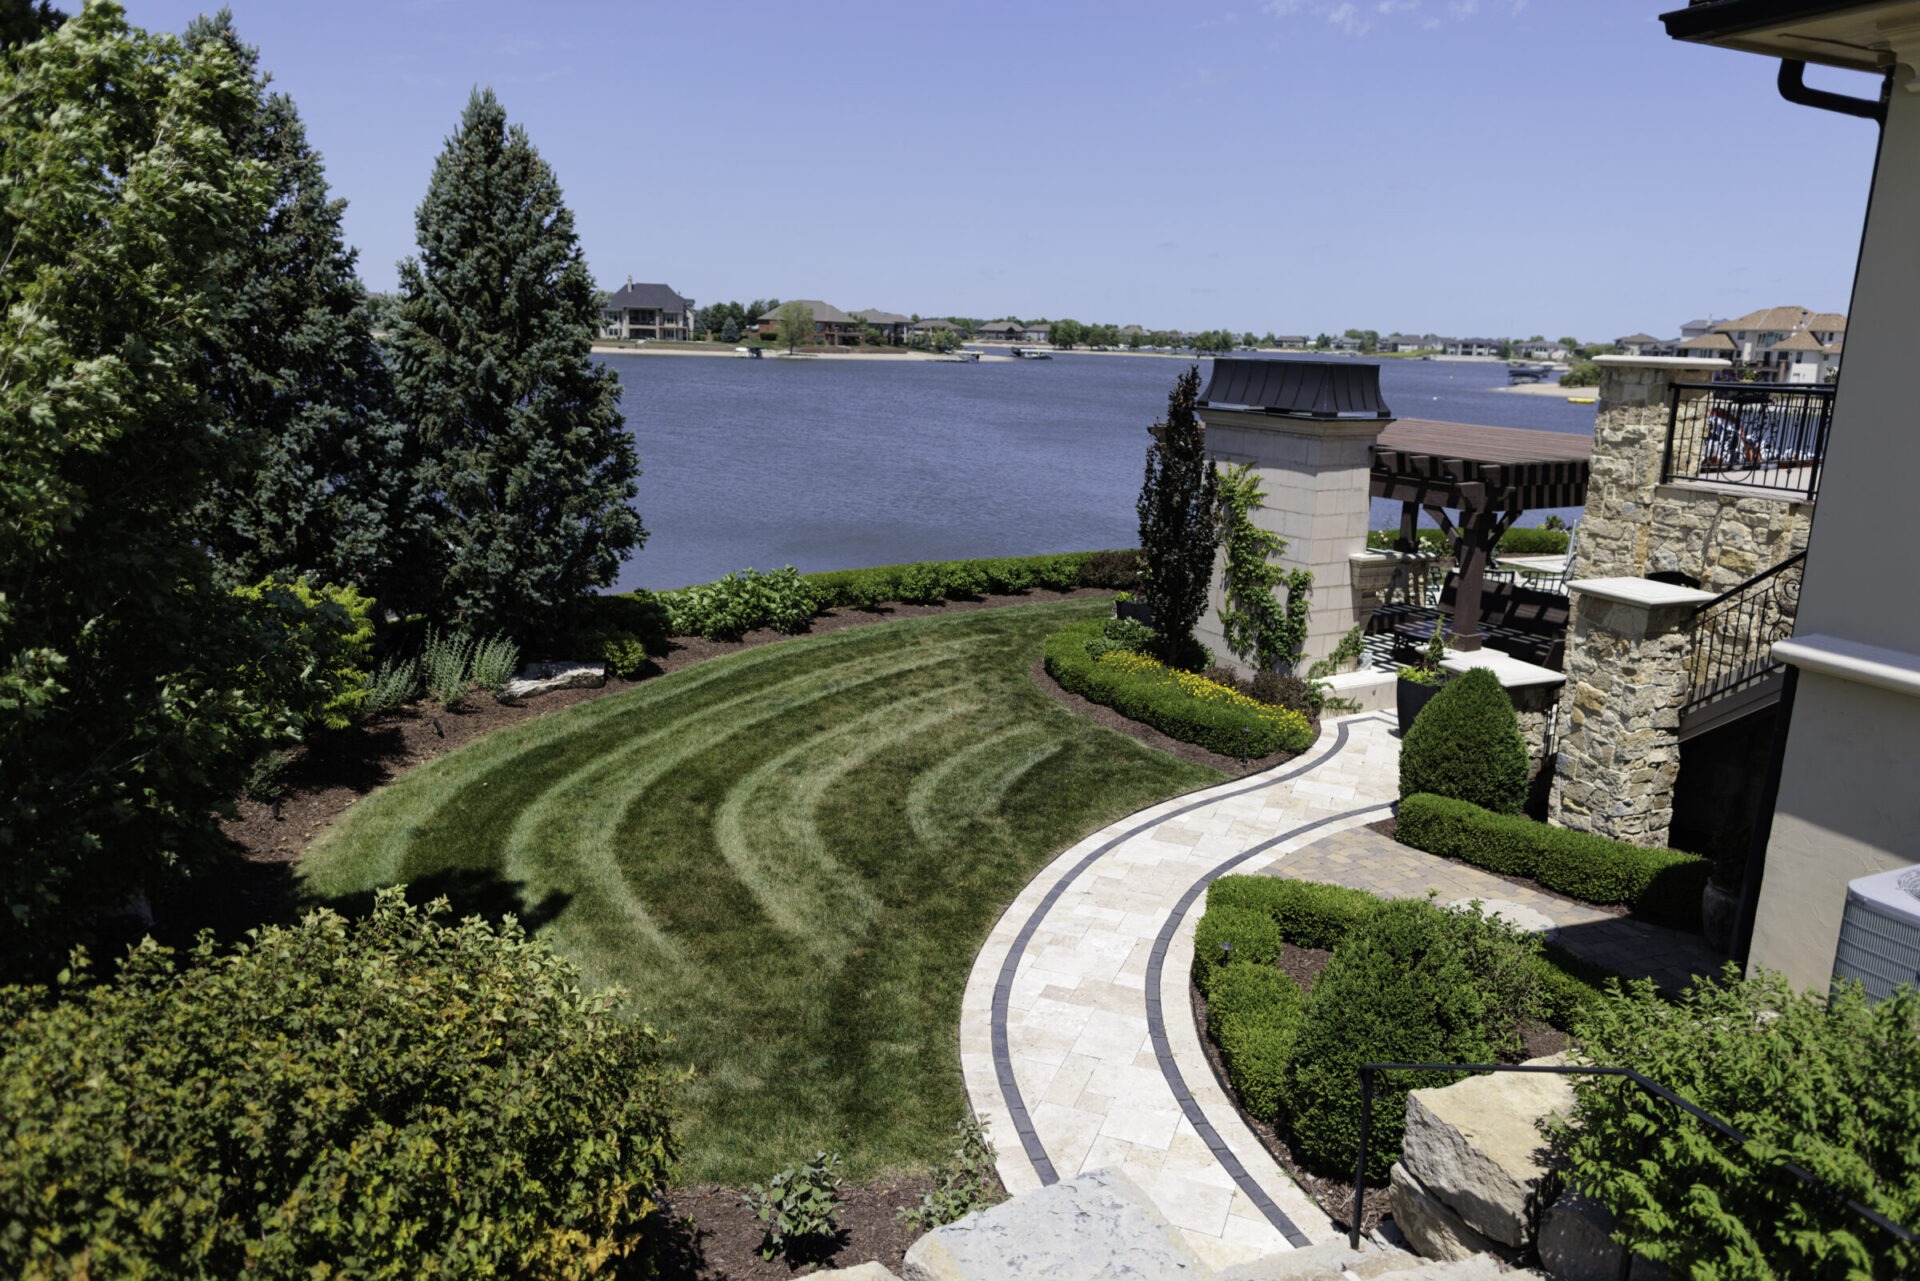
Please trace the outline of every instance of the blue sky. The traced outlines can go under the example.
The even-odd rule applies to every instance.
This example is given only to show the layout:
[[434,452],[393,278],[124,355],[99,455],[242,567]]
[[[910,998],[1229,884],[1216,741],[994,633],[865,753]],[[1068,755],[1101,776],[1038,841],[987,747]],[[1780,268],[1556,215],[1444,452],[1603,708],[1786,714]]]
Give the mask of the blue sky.
[[[1670,337],[1683,320],[1787,303],[1845,309],[1875,144],[1872,124],[1784,104],[1765,59],[1670,42],[1656,19],[1660,0],[1271,0],[1267,3],[1007,3],[664,4],[579,0],[231,0],[238,27],[299,106],[326,163],[370,287],[391,288],[433,162],[474,84],[490,84],[558,172],[598,279],[662,280],[700,301],[773,295],[929,314],[1050,316],[1162,326],[1308,333],[1345,328],[1608,338],[1642,329]],[[128,0],[136,24],[176,31],[206,5],[178,0]],[[1814,72],[1814,83],[1864,95],[1867,78]]]

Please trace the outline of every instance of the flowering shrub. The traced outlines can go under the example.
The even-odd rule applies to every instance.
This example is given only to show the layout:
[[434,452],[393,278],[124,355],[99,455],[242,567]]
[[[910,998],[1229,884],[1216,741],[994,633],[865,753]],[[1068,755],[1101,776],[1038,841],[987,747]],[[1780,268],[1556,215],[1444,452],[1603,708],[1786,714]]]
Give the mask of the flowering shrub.
[[768,627],[791,634],[805,630],[817,610],[816,594],[793,567],[763,573],[752,569],[728,574],[714,582],[658,594],[657,600],[668,612],[672,632],[677,635],[696,635],[715,640],[734,640],[754,629]]
[[1171,667],[1134,651],[1108,649],[1097,657],[1089,648],[1100,649],[1105,637],[1106,620],[1094,619],[1055,632],[1045,644],[1045,668],[1063,688],[1180,739],[1219,753],[1246,758],[1263,757],[1277,751],[1300,752],[1313,742],[1314,730],[1306,717],[1295,711],[1259,702],[1216,682]]

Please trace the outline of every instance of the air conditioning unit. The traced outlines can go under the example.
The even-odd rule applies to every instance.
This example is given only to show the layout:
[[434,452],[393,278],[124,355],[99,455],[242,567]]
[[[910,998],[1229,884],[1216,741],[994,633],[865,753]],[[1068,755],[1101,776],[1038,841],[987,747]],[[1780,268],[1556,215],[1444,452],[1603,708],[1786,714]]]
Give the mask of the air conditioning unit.
[[1860,982],[1870,1000],[1885,1000],[1901,984],[1920,986],[1920,866],[1875,874],[1850,881],[1832,976],[1835,982],[1846,978]]

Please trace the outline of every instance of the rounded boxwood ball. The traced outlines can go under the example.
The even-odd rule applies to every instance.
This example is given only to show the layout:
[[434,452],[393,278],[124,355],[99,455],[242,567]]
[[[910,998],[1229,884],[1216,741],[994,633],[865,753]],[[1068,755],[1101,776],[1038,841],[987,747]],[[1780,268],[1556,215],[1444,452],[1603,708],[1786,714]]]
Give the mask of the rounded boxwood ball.
[[1422,709],[1403,739],[1400,761],[1400,797],[1428,793],[1468,802],[1498,813],[1520,813],[1527,793],[1528,756],[1515,711],[1505,690],[1490,671],[1478,668],[1452,680]]

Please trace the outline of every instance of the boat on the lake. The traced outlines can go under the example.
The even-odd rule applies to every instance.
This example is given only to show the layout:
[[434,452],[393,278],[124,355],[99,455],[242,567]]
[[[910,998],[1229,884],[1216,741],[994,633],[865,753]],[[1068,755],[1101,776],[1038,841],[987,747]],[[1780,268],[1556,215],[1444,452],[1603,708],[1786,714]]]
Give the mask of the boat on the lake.
[[1526,382],[1539,383],[1558,371],[1553,366],[1546,364],[1532,364],[1516,362],[1508,364],[1508,372],[1510,383],[1514,384]]
[[1031,360],[1049,360],[1053,357],[1050,352],[1032,348],[1015,346],[1010,349],[1011,353],[1015,358]]

